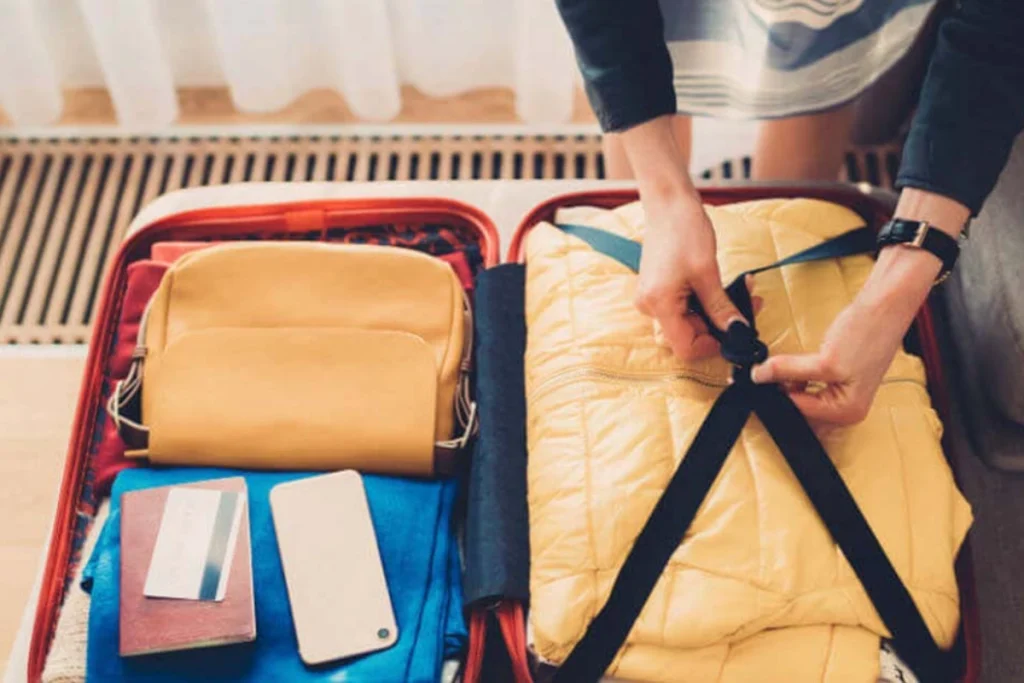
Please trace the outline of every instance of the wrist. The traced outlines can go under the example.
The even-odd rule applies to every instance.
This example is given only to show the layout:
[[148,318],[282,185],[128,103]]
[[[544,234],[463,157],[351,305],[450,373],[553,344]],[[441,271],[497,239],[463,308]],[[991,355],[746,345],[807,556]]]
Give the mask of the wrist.
[[651,192],[640,191],[640,197],[644,208],[646,220],[646,229],[649,235],[663,235],[668,238],[680,233],[693,234],[691,230],[702,229],[712,230],[699,195],[688,193],[684,187]]
[[[907,245],[891,245],[880,250],[874,269],[858,298],[873,314],[892,319],[897,318],[908,326],[925,299],[942,269],[942,263],[937,256],[927,251]],[[942,195],[914,188],[905,188],[901,193],[893,218],[926,222],[930,228],[941,231],[954,238],[958,237],[969,217],[969,209],[958,202]]]
[[699,194],[687,178],[675,177],[671,175],[658,173],[647,177],[637,172],[637,183],[639,195],[644,205],[659,210],[678,212],[682,210],[698,208],[702,211],[702,204]]
[[643,123],[619,134],[643,200],[663,206],[680,206],[680,202],[699,203],[699,197],[690,178],[686,162],[675,136],[671,116],[662,116]]
[[874,315],[890,320],[903,332],[910,323],[926,299],[942,267],[941,262],[932,254],[909,246],[895,245],[884,248],[880,253],[871,274],[857,298],[860,303]]

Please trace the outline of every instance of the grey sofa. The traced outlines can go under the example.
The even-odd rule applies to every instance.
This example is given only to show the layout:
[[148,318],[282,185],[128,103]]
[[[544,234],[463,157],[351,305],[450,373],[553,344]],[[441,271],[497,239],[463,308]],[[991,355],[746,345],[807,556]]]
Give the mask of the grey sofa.
[[971,539],[981,617],[983,682],[990,683],[1024,683],[1024,136],[1020,137],[996,188],[978,218],[973,223],[954,276],[943,286],[940,296],[945,308],[940,332],[954,397],[953,415],[947,428],[958,457],[956,464],[964,492],[972,504],[976,517]]

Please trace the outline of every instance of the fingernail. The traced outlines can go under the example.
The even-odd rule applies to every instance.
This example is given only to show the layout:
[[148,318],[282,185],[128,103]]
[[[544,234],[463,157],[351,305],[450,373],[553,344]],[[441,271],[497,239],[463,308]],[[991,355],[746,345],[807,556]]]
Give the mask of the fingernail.
[[739,315],[734,315],[727,320],[726,329],[736,322],[740,323],[746,327],[749,327],[749,324],[746,319]]
[[763,382],[759,378],[761,365],[756,365],[751,367],[750,374],[751,381],[756,384],[759,384]]

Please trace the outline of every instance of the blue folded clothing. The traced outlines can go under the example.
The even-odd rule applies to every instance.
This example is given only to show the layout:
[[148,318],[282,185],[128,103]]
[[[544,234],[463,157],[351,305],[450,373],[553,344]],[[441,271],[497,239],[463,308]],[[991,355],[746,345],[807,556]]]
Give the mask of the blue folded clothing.
[[[452,511],[457,483],[364,475],[365,487],[399,630],[398,643],[386,650],[313,668],[305,666],[300,659],[269,504],[269,491],[274,485],[312,475],[308,473],[257,473],[205,468],[137,469],[120,472],[112,488],[110,516],[84,573],[83,584],[92,594],[88,632],[87,681],[316,681],[431,682],[439,680],[443,660],[464,649],[467,629],[461,611],[462,595],[459,558],[452,527]],[[243,475],[247,481],[252,542],[257,639],[248,643],[126,658],[119,657],[120,527],[120,497],[126,491]]]

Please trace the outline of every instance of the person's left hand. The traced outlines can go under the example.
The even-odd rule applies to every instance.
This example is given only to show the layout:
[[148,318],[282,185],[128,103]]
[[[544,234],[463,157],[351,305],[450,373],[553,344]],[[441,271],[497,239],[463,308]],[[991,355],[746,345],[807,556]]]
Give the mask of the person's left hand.
[[[754,383],[781,383],[800,410],[812,421],[837,425],[850,425],[863,420],[867,415],[875,395],[914,317],[926,298],[941,268],[941,262],[929,252],[904,246],[890,246],[881,251],[869,278],[851,304],[835,319],[816,353],[771,357],[751,372]],[[967,207],[952,199],[924,190],[904,188],[894,214],[901,218],[927,221],[934,228],[944,229],[953,237],[958,236],[970,213]]]
[[781,383],[803,414],[812,421],[834,425],[850,425],[862,421],[867,415],[875,395],[914,317],[926,298],[941,266],[934,256],[922,250],[891,246],[882,251],[869,279],[850,305],[832,322],[817,353],[773,356],[754,368],[751,374],[754,383]]
[[855,301],[838,316],[829,328],[819,351],[811,354],[774,356],[754,368],[752,376],[755,383],[781,383],[805,417],[812,420],[837,425],[849,425],[862,421],[867,415],[874,397],[902,341],[906,328],[898,318],[876,314],[862,302]]

